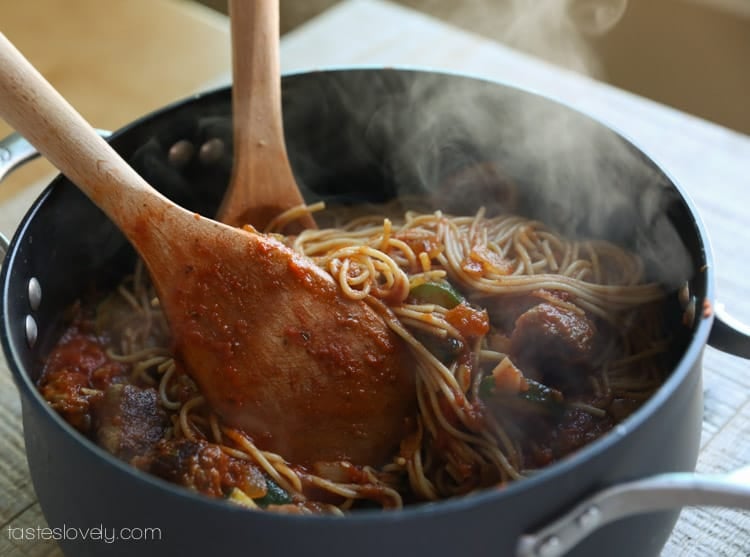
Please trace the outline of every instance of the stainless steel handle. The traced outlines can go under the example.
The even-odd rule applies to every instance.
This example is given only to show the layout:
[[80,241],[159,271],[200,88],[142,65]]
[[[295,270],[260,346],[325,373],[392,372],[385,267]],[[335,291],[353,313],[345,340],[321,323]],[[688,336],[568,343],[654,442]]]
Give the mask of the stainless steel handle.
[[9,173],[17,167],[39,155],[35,148],[29,144],[18,132],[14,132],[0,141],[0,182]]
[[[41,154],[21,135],[17,132],[13,132],[4,138],[0,140],[0,182],[9,174],[14,170],[27,162],[36,158]],[[3,260],[8,250],[10,241],[0,232],[0,263]],[[97,133],[103,138],[107,138],[113,133],[107,130],[97,129]]]
[[9,241],[0,231],[0,262],[1,264],[4,259],[4,258],[7,253],[9,246]]
[[631,515],[690,506],[719,506],[750,510],[750,465],[729,474],[713,475],[686,473],[668,473],[614,486],[595,494],[552,523],[536,532],[524,535],[520,538],[517,548],[517,557],[557,557],[563,555],[598,528],[617,520]]
[[[0,182],[12,171],[23,164],[39,156],[38,152],[23,136],[15,131],[0,141]],[[111,135],[110,131],[97,129],[97,133],[105,139]]]
[[[27,161],[36,157],[39,153],[19,134],[14,132],[0,141],[0,182],[13,170]],[[9,240],[0,231],[0,262],[4,259],[9,247]]]
[[[0,182],[17,167],[38,156],[39,154],[34,147],[29,144],[18,132],[14,132],[0,141]],[[0,231],[0,263],[4,259],[9,247],[9,240]]]

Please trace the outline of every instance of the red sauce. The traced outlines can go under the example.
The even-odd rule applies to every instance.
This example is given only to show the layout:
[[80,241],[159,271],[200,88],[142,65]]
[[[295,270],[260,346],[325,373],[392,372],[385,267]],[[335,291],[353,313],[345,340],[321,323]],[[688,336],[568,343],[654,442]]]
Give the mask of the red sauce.
[[446,319],[449,323],[459,330],[464,337],[468,339],[474,339],[485,335],[489,332],[490,326],[489,317],[487,311],[483,309],[476,309],[466,304],[459,304],[447,312]]
[[111,383],[124,380],[127,372],[127,366],[113,361],[106,355],[106,343],[90,331],[90,327],[83,320],[78,320],[68,328],[47,359],[38,384],[42,396],[72,425],[84,433],[90,433],[93,422],[93,406],[103,397],[103,392]]
[[512,267],[510,262],[502,258],[499,254],[484,247],[474,247],[469,254],[461,263],[461,268],[468,274],[472,276],[477,277],[489,274],[497,274],[506,275],[512,273]]
[[443,244],[435,235],[427,235],[416,230],[405,230],[394,234],[394,238],[404,242],[410,247],[417,257],[422,253],[426,254],[432,259],[441,253],[443,249]]

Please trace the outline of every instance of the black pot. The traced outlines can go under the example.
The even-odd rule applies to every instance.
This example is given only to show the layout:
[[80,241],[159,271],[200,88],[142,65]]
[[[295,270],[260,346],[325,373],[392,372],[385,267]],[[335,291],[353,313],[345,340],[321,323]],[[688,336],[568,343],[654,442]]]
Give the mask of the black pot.
[[[224,552],[270,555],[382,556],[431,555],[514,555],[521,536],[546,524],[586,496],[612,485],[661,473],[693,470],[698,452],[702,415],[701,358],[715,319],[699,312],[683,326],[684,301],[676,294],[687,282],[693,304],[714,303],[714,280],[710,248],[695,209],[677,186],[647,157],[619,135],[587,117],[553,101],[508,86],[453,75],[390,69],[329,71],[284,76],[283,85],[285,129],[291,161],[307,200],[326,199],[329,204],[378,202],[405,195],[428,196],[462,169],[491,160],[520,189],[518,211],[543,219],[568,234],[593,234],[615,240],[641,252],[650,270],[672,289],[668,311],[674,334],[670,376],[655,396],[611,433],[537,475],[503,488],[440,503],[420,505],[395,512],[358,512],[344,518],[287,516],[249,511],[202,497],[134,470],[80,435],[50,409],[35,387],[41,361],[59,335],[65,309],[91,286],[112,284],[131,267],[135,255],[116,227],[65,178],[59,175],[29,210],[10,244],[2,270],[3,348],[21,395],[27,455],[35,489],[49,526],[68,530],[60,544],[67,555],[198,555]],[[184,206],[204,214],[214,214],[229,176],[231,145],[231,98],[227,88],[179,102],[133,123],[111,136],[111,143],[150,183]],[[574,548],[574,555],[656,556],[672,530],[677,510],[628,518],[606,526]],[[438,202],[449,211],[462,211],[496,203],[492,182],[479,180],[459,191],[440,189]],[[125,528],[147,528],[146,541],[106,541],[73,539],[73,528],[101,527],[111,534]],[[186,159],[170,158],[168,148],[183,138],[198,146],[213,138],[221,138],[225,147]],[[746,351],[749,343],[730,328],[714,329],[716,343]]]

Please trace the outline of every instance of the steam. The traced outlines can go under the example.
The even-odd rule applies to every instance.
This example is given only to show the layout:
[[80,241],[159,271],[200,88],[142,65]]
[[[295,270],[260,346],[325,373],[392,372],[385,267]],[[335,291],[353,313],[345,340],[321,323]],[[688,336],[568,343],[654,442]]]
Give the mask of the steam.
[[[471,28],[516,49],[533,55],[568,69],[595,77],[601,77],[603,73],[601,66],[589,43],[589,39],[602,36],[615,27],[625,13],[628,0],[495,0],[491,3],[467,0],[451,3],[452,12],[448,14],[451,20],[460,24],[471,22]],[[432,3],[444,11],[449,2],[436,0]]]
[[[308,87],[301,106],[285,107],[285,117],[308,119],[310,110],[335,120],[330,129],[316,127],[316,139],[290,151],[300,153],[317,152],[317,161],[356,160],[361,168],[383,168],[384,175],[372,182],[359,182],[357,191],[374,192],[393,187],[383,197],[431,194],[437,206],[451,212],[472,212],[484,205],[490,213],[513,211],[542,220],[567,236],[604,238],[627,246],[644,255],[652,277],[674,288],[682,284],[691,274],[692,261],[667,213],[679,197],[666,176],[619,135],[581,114],[543,98],[494,84],[427,74],[423,75],[384,71],[358,76],[351,73],[317,91]],[[605,34],[623,17],[627,0],[506,0],[501,19],[492,22],[508,42],[529,51],[543,52],[547,59],[556,54],[566,66],[592,71],[596,65],[584,37]],[[330,186],[347,175],[346,167],[337,171],[322,167],[325,194],[351,189],[352,182]],[[311,176],[310,160],[298,161],[301,177]]]
[[[691,276],[692,261],[668,215],[681,200],[666,176],[631,145],[609,129],[579,113],[547,99],[493,83],[436,74],[383,69],[323,72],[287,77],[283,82],[285,137],[296,176],[308,201],[325,199],[328,205],[378,203],[397,197],[425,196],[434,200],[433,206],[452,213],[472,214],[483,205],[489,214],[511,211],[539,219],[567,236],[604,238],[632,248],[645,256],[653,277],[674,288]],[[497,0],[502,13],[486,23],[502,36],[504,41],[549,59],[555,56],[565,66],[595,73],[597,65],[586,39],[610,31],[625,14],[626,0]],[[200,137],[193,138],[198,146],[217,130],[199,122],[191,124]],[[480,4],[468,1],[443,4],[470,11]],[[196,173],[195,164],[182,173]]]
[[[666,212],[676,197],[668,179],[654,167],[645,163],[644,157],[607,129],[570,112],[531,106],[527,103],[523,114],[505,135],[518,144],[521,153],[536,153],[541,161],[537,179],[546,186],[544,194],[558,198],[540,215],[568,233],[590,234],[629,244],[643,255],[661,281],[672,286],[679,284],[690,274],[690,258]],[[600,37],[612,30],[625,14],[628,0],[506,0],[504,14],[498,30],[502,40],[510,45],[577,72],[601,78],[605,73],[590,44],[590,39]]]
[[574,71],[601,78],[603,71],[588,42],[588,38],[603,35],[613,28],[624,14],[627,0],[543,0],[532,2],[525,0],[511,0],[499,32],[507,44]]
[[597,36],[605,34],[609,31],[618,23],[625,13],[627,5],[627,0],[573,0],[568,3],[568,12],[572,20],[584,34],[591,36]]

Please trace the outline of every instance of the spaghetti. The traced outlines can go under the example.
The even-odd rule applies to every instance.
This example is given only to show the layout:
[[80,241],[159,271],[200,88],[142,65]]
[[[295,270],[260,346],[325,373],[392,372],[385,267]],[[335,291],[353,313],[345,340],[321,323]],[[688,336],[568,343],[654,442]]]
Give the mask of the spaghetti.
[[[106,348],[106,360],[122,366],[122,375],[99,387],[87,383],[90,420],[70,420],[96,439],[98,413],[110,385],[125,383],[153,390],[166,423],[159,438],[134,455],[117,455],[148,471],[213,496],[226,497],[242,505],[281,511],[342,513],[365,506],[396,508],[419,501],[433,501],[520,479],[602,435],[639,406],[664,381],[660,359],[667,347],[661,329],[663,291],[656,283],[646,282],[639,257],[606,241],[574,241],[563,238],[540,222],[510,215],[488,218],[482,209],[472,217],[449,216],[440,212],[373,215],[350,219],[341,226],[305,231],[286,242],[331,274],[346,295],[372,305],[415,354],[418,414],[413,428],[389,463],[378,468],[341,462],[317,463],[307,469],[286,461],[283,455],[263,451],[247,434],[227,426],[210,410],[198,389],[169,354],[169,330],[142,266],[96,309],[95,339]],[[55,375],[58,370],[48,365],[39,384],[43,393],[57,409],[72,390],[61,389]],[[275,220],[281,227],[301,213],[299,208]],[[236,470],[255,470],[256,475]]]

